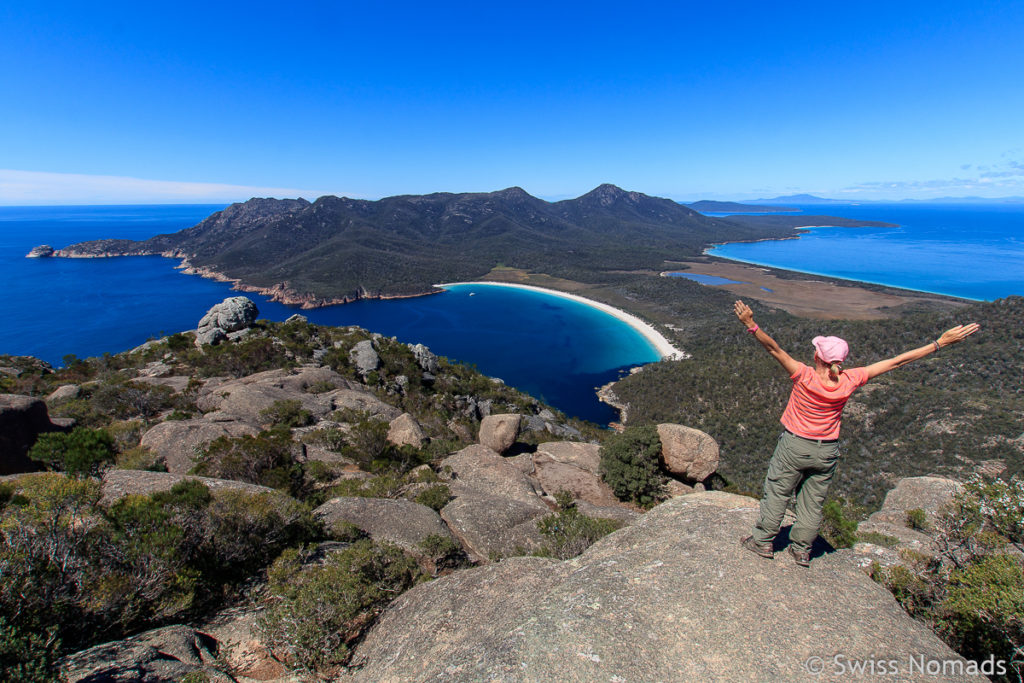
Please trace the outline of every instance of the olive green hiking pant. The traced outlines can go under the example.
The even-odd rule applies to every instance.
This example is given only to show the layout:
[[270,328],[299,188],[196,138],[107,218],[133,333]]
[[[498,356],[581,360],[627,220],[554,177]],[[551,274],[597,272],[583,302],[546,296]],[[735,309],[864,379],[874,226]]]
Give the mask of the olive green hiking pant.
[[760,517],[754,528],[753,537],[757,543],[770,545],[778,533],[789,502],[796,495],[796,519],[789,533],[791,544],[798,550],[808,551],[817,536],[822,519],[822,510],[828,489],[837,467],[839,456],[838,444],[834,442],[821,442],[802,438],[787,432],[782,432],[770,463],[764,486],[764,494],[760,504]]

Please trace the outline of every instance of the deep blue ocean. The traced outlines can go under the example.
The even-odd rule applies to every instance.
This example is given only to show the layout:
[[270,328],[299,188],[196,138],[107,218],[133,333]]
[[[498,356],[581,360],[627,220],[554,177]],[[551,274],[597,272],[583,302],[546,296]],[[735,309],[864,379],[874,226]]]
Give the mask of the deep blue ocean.
[[[189,227],[224,206],[174,205],[164,206],[0,207],[0,264],[3,270],[3,295],[0,299],[0,354],[37,356],[56,366],[66,354],[88,357],[128,350],[154,337],[194,328],[205,311],[226,297],[238,295],[226,284],[184,274],[174,268],[178,261],[160,257],[127,257],[104,259],[23,258],[32,247],[45,243],[57,248],[89,239],[110,238],[140,239]],[[306,311],[272,302],[257,294],[245,294],[256,302],[262,318],[280,321],[299,311],[317,324],[358,326],[412,343],[423,343],[442,356],[468,363],[573,415],[604,424],[618,417],[614,410],[596,400],[595,388],[615,379],[629,368],[659,359],[651,345],[631,328],[607,314],[575,302],[535,292],[498,287],[462,286],[435,295],[408,299],[361,302]]]
[[900,224],[898,228],[816,228],[795,240],[726,244],[709,251],[713,255],[768,266],[979,300],[992,300],[1012,295],[1024,295],[1024,204],[965,205],[898,203],[885,204],[801,206],[802,213],[881,221]]

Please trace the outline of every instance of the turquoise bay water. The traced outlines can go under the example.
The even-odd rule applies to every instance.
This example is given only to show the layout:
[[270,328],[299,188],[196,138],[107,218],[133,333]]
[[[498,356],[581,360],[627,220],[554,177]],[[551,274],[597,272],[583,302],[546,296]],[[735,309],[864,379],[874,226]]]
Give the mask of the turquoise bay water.
[[807,213],[898,223],[899,228],[815,228],[798,239],[721,245],[709,251],[713,255],[768,266],[979,300],[992,300],[1012,295],[1024,295],[1024,205],[866,204],[800,207]]
[[[238,295],[228,285],[180,273],[174,260],[157,257],[125,257],[110,259],[24,259],[31,247],[44,243],[57,247],[84,240],[108,237],[139,239],[191,226],[223,206],[132,206],[126,207],[0,207],[0,257],[5,295],[0,301],[0,353],[37,356],[57,366],[66,353],[84,357],[128,350],[152,337],[193,328],[208,308],[228,296]],[[442,356],[476,365],[482,371],[546,401],[568,413],[606,425],[617,413],[596,399],[594,388],[615,379],[628,368],[659,359],[655,350],[638,332],[605,313],[573,301],[526,290],[477,285],[456,287],[433,296],[383,301],[364,301],[307,311],[271,302],[261,295],[250,294],[264,318],[281,321],[298,311],[320,325],[357,325],[411,343],[423,343]]]

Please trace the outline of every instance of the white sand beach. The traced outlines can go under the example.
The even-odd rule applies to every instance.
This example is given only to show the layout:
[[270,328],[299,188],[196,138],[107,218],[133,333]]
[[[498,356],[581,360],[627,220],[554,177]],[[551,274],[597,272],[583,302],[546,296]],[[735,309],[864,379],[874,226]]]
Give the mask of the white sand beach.
[[662,358],[673,360],[690,358],[688,354],[676,348],[660,333],[652,326],[633,315],[615,307],[576,295],[556,290],[529,285],[511,283],[476,281],[438,284],[433,286],[445,289],[456,285],[493,286],[515,288],[534,291],[571,300],[594,308],[614,317],[630,326],[651,343]]

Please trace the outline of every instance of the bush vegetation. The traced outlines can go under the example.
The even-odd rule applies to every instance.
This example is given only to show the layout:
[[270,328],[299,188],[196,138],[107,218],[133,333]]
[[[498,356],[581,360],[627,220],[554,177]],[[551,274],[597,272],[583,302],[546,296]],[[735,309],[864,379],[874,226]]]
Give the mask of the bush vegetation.
[[545,538],[545,547],[537,555],[565,560],[577,556],[601,538],[623,526],[623,522],[612,519],[588,517],[579,512],[571,493],[560,490],[555,497],[559,509],[557,513],[548,515],[537,521],[537,529]]
[[102,467],[112,462],[115,456],[113,437],[106,430],[76,427],[70,433],[54,432],[41,434],[29,452],[29,457],[54,469],[76,476],[96,476]]
[[378,544],[364,538],[341,551],[331,554],[323,564],[304,566],[301,552],[293,551],[282,556],[270,570],[272,600],[258,623],[265,642],[286,662],[294,668],[323,675],[332,673],[349,661],[351,643],[358,638],[378,614],[393,598],[413,585],[421,577],[416,563],[395,546]]
[[991,655],[1007,663],[1013,662],[1003,680],[1016,682],[1024,673],[1024,519],[1024,481],[985,480],[976,477],[965,485],[965,490],[955,498],[951,508],[940,517],[932,531],[941,550],[936,558],[912,557],[909,566],[873,567],[872,576],[889,588],[909,613],[925,622],[966,658],[981,662]]
[[625,429],[622,433],[609,436],[600,449],[600,475],[620,499],[633,502],[648,508],[663,499],[665,478],[660,469],[661,443],[656,428],[652,426],[638,426]]
[[[213,493],[195,481],[183,481],[168,491],[122,498],[108,508],[100,504],[100,482],[56,473],[24,475],[0,492],[0,612],[5,617],[0,627],[10,634],[7,651],[27,652],[25,662],[45,669],[57,653],[61,654],[175,620],[184,620],[222,605],[285,548],[325,537],[307,506],[280,494],[254,495],[232,490]],[[8,666],[6,681],[14,675]]]

